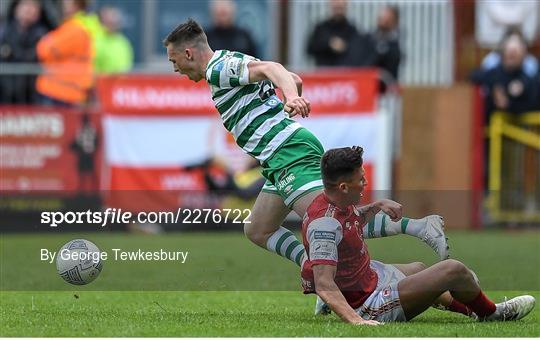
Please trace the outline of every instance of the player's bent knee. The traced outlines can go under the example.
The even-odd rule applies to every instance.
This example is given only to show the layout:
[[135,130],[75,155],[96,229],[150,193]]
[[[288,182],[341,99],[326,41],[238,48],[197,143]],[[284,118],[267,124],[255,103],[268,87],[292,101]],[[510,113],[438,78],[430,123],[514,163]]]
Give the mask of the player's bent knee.
[[257,235],[256,228],[255,229],[252,223],[244,223],[243,227],[245,236],[250,240],[251,240],[255,239]]
[[459,279],[463,279],[463,278],[471,275],[469,269],[461,262],[453,259],[449,259],[444,261],[445,267],[448,277]]
[[258,228],[252,223],[245,223],[244,226],[244,233],[247,238],[252,242],[262,247],[266,246],[266,241],[268,237],[268,235],[260,231],[260,228]]

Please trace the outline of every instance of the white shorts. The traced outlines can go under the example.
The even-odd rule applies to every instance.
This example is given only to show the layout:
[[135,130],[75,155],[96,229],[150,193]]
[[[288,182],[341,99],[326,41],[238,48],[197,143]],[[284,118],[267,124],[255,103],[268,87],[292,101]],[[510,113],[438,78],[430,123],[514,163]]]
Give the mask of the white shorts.
[[376,273],[378,277],[378,281],[376,289],[367,299],[362,306],[355,310],[363,319],[384,322],[406,321],[405,315],[400,302],[398,288],[398,282],[406,276],[394,266],[377,261],[371,260],[370,266]]

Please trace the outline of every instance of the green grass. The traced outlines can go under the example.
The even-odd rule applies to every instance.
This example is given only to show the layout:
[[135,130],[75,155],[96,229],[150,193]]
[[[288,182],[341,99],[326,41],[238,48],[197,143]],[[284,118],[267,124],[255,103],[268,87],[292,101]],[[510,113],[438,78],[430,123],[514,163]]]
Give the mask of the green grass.
[[[410,323],[388,324],[373,329],[344,324],[334,315],[327,317],[313,317],[314,296],[304,296],[300,291],[298,269],[293,265],[250,244],[241,234],[231,233],[198,234],[182,233],[153,236],[132,235],[116,233],[70,234],[2,234],[0,241],[0,336],[98,337],[103,336],[295,336],[356,337],[366,336],[397,337],[407,336],[452,337],[457,336],[478,337],[540,337],[540,311],[538,307],[526,318],[517,322],[477,323],[463,316],[431,309]],[[540,299],[540,232],[483,232],[479,233],[451,233],[452,256],[463,261],[476,271],[488,295],[495,300],[526,293]],[[186,264],[171,263],[106,261],[101,276],[90,285],[79,287],[64,283],[56,273],[54,265],[39,261],[39,249],[46,248],[55,251],[69,240],[78,237],[90,239],[103,250],[112,253],[111,248],[154,250],[158,249],[190,251]],[[372,240],[368,243],[372,257],[389,263],[423,261],[429,265],[437,260],[427,247],[410,237],[393,237],[382,240]]]

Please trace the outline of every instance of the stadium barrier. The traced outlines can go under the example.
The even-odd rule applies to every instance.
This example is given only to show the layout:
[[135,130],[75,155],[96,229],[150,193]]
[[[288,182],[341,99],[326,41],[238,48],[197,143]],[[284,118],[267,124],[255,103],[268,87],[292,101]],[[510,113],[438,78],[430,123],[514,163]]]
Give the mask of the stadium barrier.
[[538,170],[540,166],[540,112],[530,112],[516,117],[504,112],[495,112],[491,118],[488,130],[489,136],[489,174],[488,183],[489,193],[486,205],[492,221],[496,223],[506,222],[513,223],[540,223],[540,174]]

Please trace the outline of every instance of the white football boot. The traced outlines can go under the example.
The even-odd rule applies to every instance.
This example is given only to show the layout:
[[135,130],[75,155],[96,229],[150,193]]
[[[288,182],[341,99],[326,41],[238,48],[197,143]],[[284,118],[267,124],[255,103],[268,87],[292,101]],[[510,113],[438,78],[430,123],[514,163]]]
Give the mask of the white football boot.
[[449,258],[449,252],[448,239],[444,232],[444,221],[442,217],[438,215],[430,215],[422,218],[426,220],[426,226],[422,236],[422,234],[418,235],[420,239],[434,250],[438,254],[441,261]]
[[531,312],[535,305],[535,297],[528,295],[522,295],[509,300],[506,300],[503,302],[496,304],[496,311],[492,314],[488,316],[483,318],[479,318],[479,321],[513,321],[521,319],[527,315]]
[[331,310],[329,306],[317,295],[316,303],[314,313],[314,315],[327,315],[331,314]]

